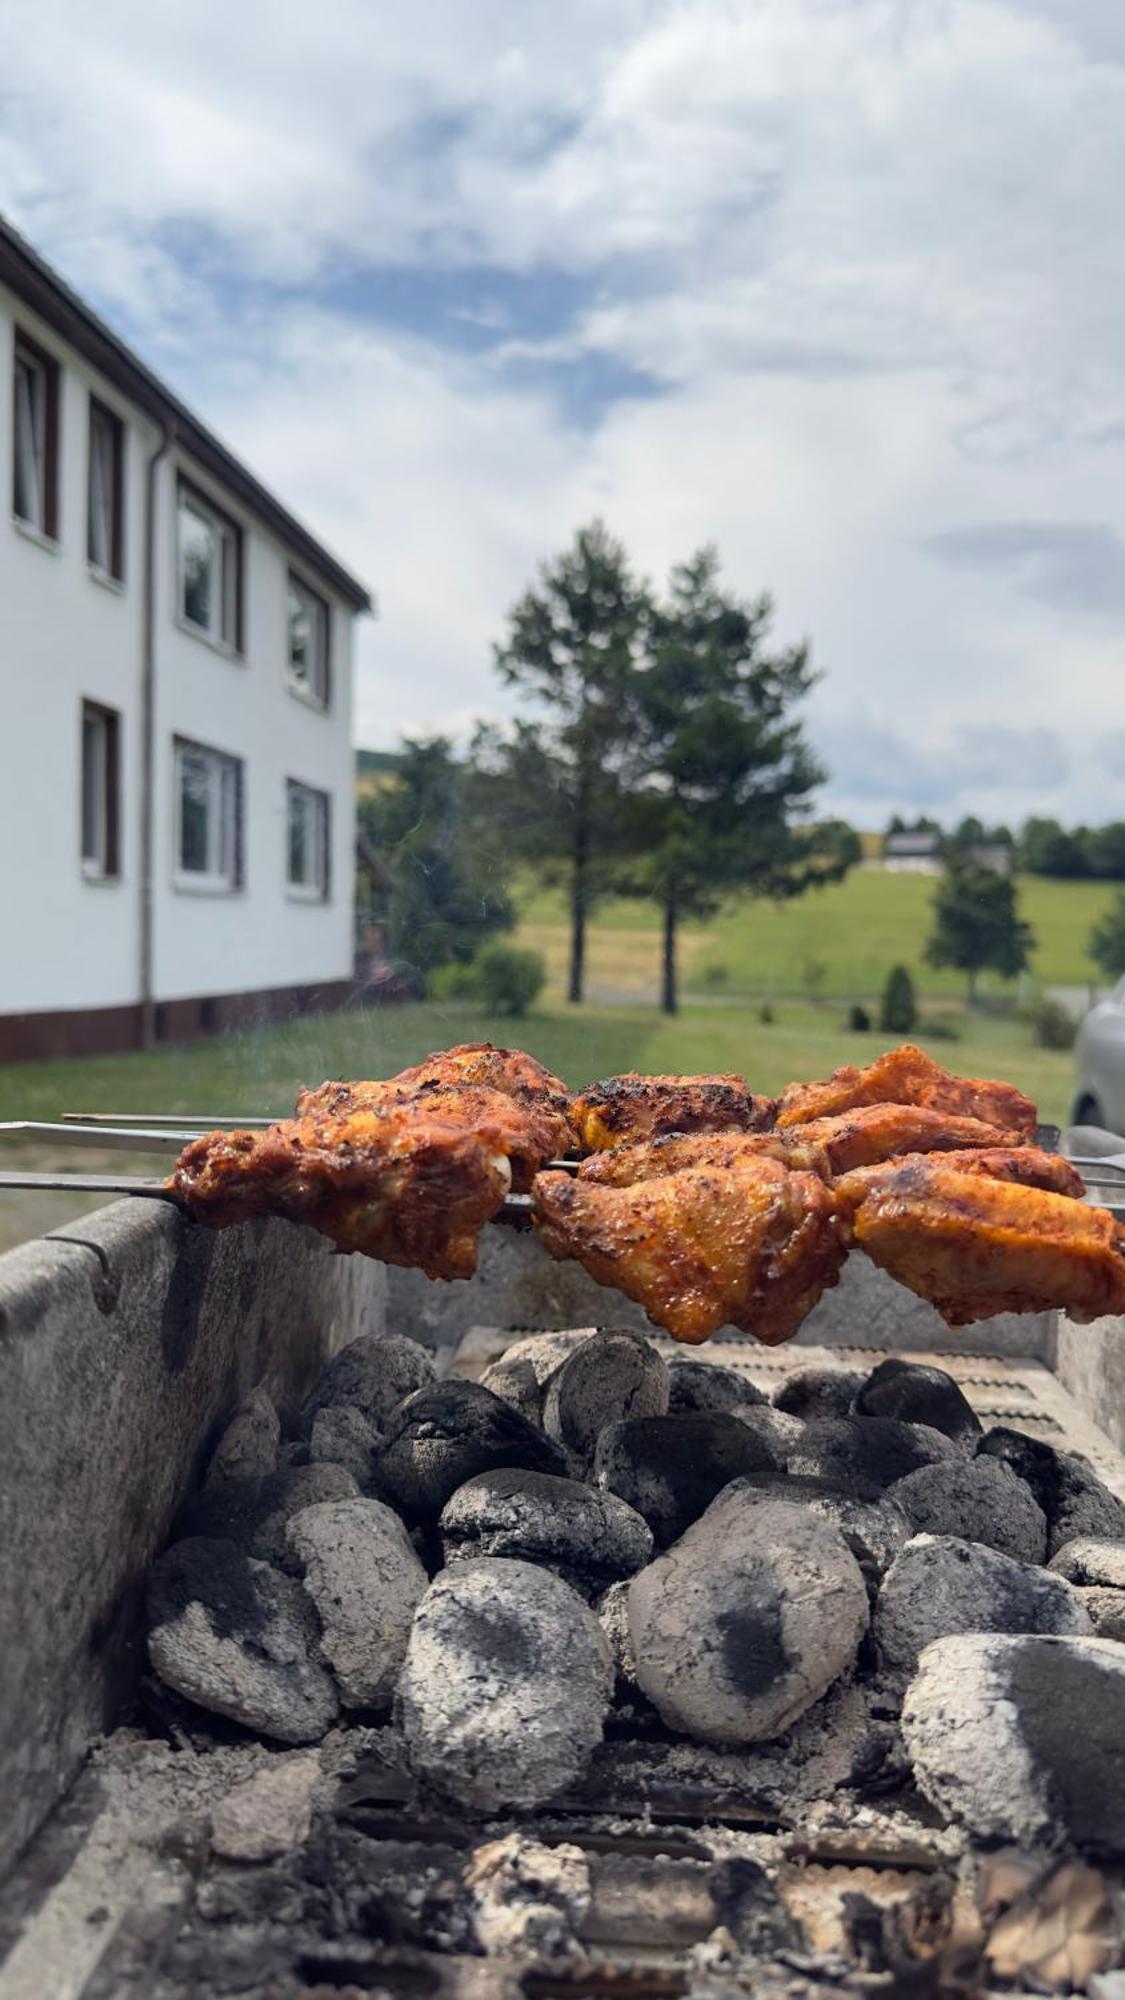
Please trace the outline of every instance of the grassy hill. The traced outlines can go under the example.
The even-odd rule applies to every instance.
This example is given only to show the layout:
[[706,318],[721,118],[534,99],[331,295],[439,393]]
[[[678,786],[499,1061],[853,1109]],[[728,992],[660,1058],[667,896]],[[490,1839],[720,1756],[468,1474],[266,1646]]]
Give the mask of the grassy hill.
[[[681,970],[685,989],[751,997],[808,993],[807,961],[820,960],[826,968],[822,992],[833,999],[867,999],[879,994],[888,968],[898,960],[908,965],[921,992],[952,998],[962,994],[964,982],[957,972],[934,972],[923,962],[935,878],[860,867],[841,883],[780,906],[756,900],[733,905],[707,926],[684,929]],[[1085,950],[1090,927],[1116,894],[1114,884],[1020,878],[1020,911],[1032,925],[1036,940],[1031,977],[1038,985],[1086,985],[1096,976]],[[654,989],[659,965],[658,913],[647,903],[612,900],[598,907],[589,945],[590,983],[599,996],[649,995]],[[520,941],[545,952],[553,991],[560,989],[568,942],[564,893],[525,883],[519,892]],[[994,980],[990,989],[997,994],[1012,990]]]

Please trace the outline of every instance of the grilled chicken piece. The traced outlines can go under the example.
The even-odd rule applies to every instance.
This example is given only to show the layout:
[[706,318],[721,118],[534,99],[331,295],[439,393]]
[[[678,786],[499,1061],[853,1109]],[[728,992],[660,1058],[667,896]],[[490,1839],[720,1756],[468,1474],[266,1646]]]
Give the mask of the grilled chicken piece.
[[799,1163],[791,1158],[789,1135],[772,1132],[722,1132],[674,1133],[655,1140],[626,1144],[592,1154],[579,1163],[577,1181],[602,1187],[628,1187],[702,1165],[727,1172],[744,1160],[771,1160],[785,1166],[798,1165],[828,1178],[828,1160],[824,1150],[809,1146]]
[[[1021,1142],[1014,1146],[994,1145],[961,1150],[949,1164],[962,1174],[977,1175],[1079,1199],[1084,1195],[1084,1183],[1074,1166],[1061,1156]],[[838,1177],[833,1184],[845,1214],[852,1215],[869,1193],[891,1184],[898,1170],[922,1163],[927,1156],[916,1152],[876,1164],[860,1166]]]
[[743,1079],[732,1073],[713,1076],[646,1075],[630,1072],[592,1084],[571,1102],[571,1116],[584,1151],[595,1152],[675,1133],[711,1132],[734,1129],[748,1131],[765,1130],[772,1122],[772,1100],[752,1095]]
[[769,1157],[794,1169],[815,1172],[825,1179],[904,1154],[997,1146],[1020,1147],[1023,1141],[1019,1132],[999,1132],[982,1121],[910,1105],[876,1104],[843,1114],[772,1132],[675,1135],[592,1155],[579,1166],[578,1179],[602,1185],[626,1186],[700,1164],[726,1168],[743,1158]]
[[556,1258],[576,1258],[597,1281],[618,1290],[642,1305],[650,1318],[680,1341],[699,1343],[725,1324],[733,1324],[770,1345],[791,1338],[825,1289],[836,1283],[845,1253],[845,1233],[832,1192],[813,1174],[790,1172],[774,1159],[742,1156],[721,1167],[697,1166],[625,1187],[603,1186],[556,1172],[538,1175],[533,1192],[533,1214],[546,1248]]
[[500,1209],[510,1181],[508,1162],[483,1136],[464,1125],[421,1109],[416,1099],[377,1108],[353,1108],[340,1115],[313,1115],[279,1122],[264,1131],[213,1132],[187,1145],[167,1184],[198,1221],[215,1227],[239,1223],[253,1216],[274,1215],[314,1227],[343,1251],[357,1251],[389,1263],[419,1268],[432,1278],[467,1278],[475,1272],[478,1230]]
[[913,1105],[981,1120],[998,1130],[1031,1137],[1039,1116],[1035,1104],[1013,1086],[1004,1082],[956,1077],[914,1045],[905,1044],[882,1055],[866,1068],[842,1067],[822,1082],[789,1085],[777,1103],[776,1126],[782,1129],[877,1104]]
[[528,1192],[536,1173],[573,1143],[568,1120],[548,1105],[541,1105],[483,1085],[433,1082],[395,1078],[384,1081],[330,1082],[313,1091],[302,1092],[298,1100],[298,1117],[321,1116],[338,1119],[360,1109],[376,1112],[393,1105],[415,1105],[417,1117],[456,1124],[480,1137],[492,1152],[505,1155],[511,1163],[513,1189]]
[[[1125,1311],[1125,1234],[1113,1216],[1064,1194],[996,1176],[1005,1156],[981,1154],[971,1165],[969,1155],[920,1156],[854,1174],[836,1184],[841,1203],[852,1210],[853,1242],[895,1279],[932,1303],[952,1328],[999,1313],[1061,1308],[1080,1323]],[[1007,1167],[1020,1172],[1037,1149],[1019,1148],[1007,1154]]]

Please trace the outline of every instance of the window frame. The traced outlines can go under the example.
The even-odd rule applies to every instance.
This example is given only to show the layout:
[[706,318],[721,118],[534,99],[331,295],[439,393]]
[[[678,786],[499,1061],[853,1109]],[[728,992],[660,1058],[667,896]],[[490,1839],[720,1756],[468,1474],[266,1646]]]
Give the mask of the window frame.
[[[120,712],[102,703],[83,697],[80,706],[79,767],[79,848],[81,872],[87,883],[119,882],[122,873],[120,847],[121,807]],[[101,736],[99,755],[98,842],[99,852],[87,853],[87,782],[86,733],[88,725],[96,726]]]
[[[59,505],[60,403],[61,363],[17,324],[14,335],[12,369],[12,421],[11,497],[12,517],[22,531],[49,545],[60,543]],[[37,447],[41,457],[36,474],[39,504],[37,516],[23,511],[20,505],[22,420],[19,388],[21,368],[33,370],[43,384],[41,438]]]
[[[288,776],[285,781],[285,885],[287,897],[294,901],[321,904],[330,903],[332,891],[332,793]],[[292,856],[291,835],[293,806],[298,795],[305,801],[311,801],[315,812],[313,880],[295,880],[291,871]]]
[[[218,748],[178,734],[173,739],[173,886],[178,892],[208,895],[238,895],[245,887],[243,836],[245,809],[245,760]],[[223,848],[222,865],[199,870],[183,866],[183,761],[185,753],[206,758],[211,766],[209,777],[209,807],[218,809],[221,828],[219,838]],[[213,839],[208,831],[207,842],[210,849]]]
[[[86,501],[87,505],[87,564],[92,574],[100,581],[121,585],[125,580],[125,455],[126,425],[122,416],[91,391],[88,400]],[[94,495],[95,461],[95,428],[102,425],[110,440],[110,480],[108,492],[108,563],[100,562],[94,551],[95,500]]]
[[[332,699],[332,616],[329,601],[306,580],[291,564],[287,569],[286,588],[287,617],[286,622],[286,681],[289,691],[308,706],[322,713],[330,711]],[[319,656],[314,684],[304,680],[294,671],[292,638],[293,620],[292,599],[298,594],[308,600],[312,611],[312,630],[319,643],[316,650]]]
[[[208,497],[194,482],[179,472],[176,483],[175,532],[176,590],[176,621],[180,628],[231,658],[244,657],[243,605],[244,601],[244,537],[241,525]],[[229,567],[224,556],[220,561],[220,580],[218,592],[219,620],[205,625],[190,616],[185,607],[185,569],[181,517],[185,508],[219,538],[220,549],[232,551]]]

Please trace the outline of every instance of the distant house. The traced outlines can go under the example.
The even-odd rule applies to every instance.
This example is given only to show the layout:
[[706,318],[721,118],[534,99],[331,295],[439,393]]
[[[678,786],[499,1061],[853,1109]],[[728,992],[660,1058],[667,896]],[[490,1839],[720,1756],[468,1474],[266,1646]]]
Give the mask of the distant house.
[[0,1060],[75,1051],[120,1049],[341,1000],[353,989],[354,769],[351,735],[353,623],[371,605],[367,591],[1,219],[0,223],[0,472],[8,491],[0,528]]
[[972,865],[1006,876],[1011,874],[1014,866],[1014,850],[1011,844],[988,841],[970,844],[964,851],[965,857]]
[[883,839],[883,867],[892,872],[910,872],[931,875],[940,874],[942,866],[942,835],[935,831],[904,831],[888,833]]

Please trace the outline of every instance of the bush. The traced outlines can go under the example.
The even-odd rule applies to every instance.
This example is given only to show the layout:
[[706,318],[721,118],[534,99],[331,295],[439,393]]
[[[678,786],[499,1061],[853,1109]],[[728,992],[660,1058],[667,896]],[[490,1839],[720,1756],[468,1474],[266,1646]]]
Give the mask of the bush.
[[776,1016],[772,1003],[768,1001],[762,1002],[758,1010],[758,1018],[761,1024],[769,1026],[775,1024]]
[[1041,1048],[1053,1050],[1068,1050],[1073,1047],[1076,1039],[1077,1025],[1067,1009],[1058,1002],[1044,996],[1034,1004],[1029,1013],[1029,1018],[1034,1042]]
[[481,996],[481,982],[477,964],[454,962],[438,968],[432,973],[428,982],[428,992],[430,997],[437,1000],[478,1000]]
[[947,1017],[940,1016],[930,1019],[920,1017],[916,1024],[916,1030],[920,1039],[953,1042],[961,1040],[961,1031],[957,1023]]
[[480,952],[474,968],[479,976],[479,993],[487,1009],[499,1015],[521,1016],[527,1013],[542,989],[546,978],[546,965],[541,953],[502,943],[493,943]]
[[857,1002],[850,1007],[847,1019],[847,1027],[849,1031],[864,1033],[869,1032],[871,1028],[871,1019],[867,1009]]
[[725,987],[728,983],[730,974],[728,965],[718,961],[713,961],[703,966],[701,974],[701,985],[708,990],[718,990]]
[[907,1034],[914,1029],[917,1021],[917,1005],[914,984],[909,970],[901,963],[890,968],[883,990],[880,1013],[880,1028],[884,1033]]

